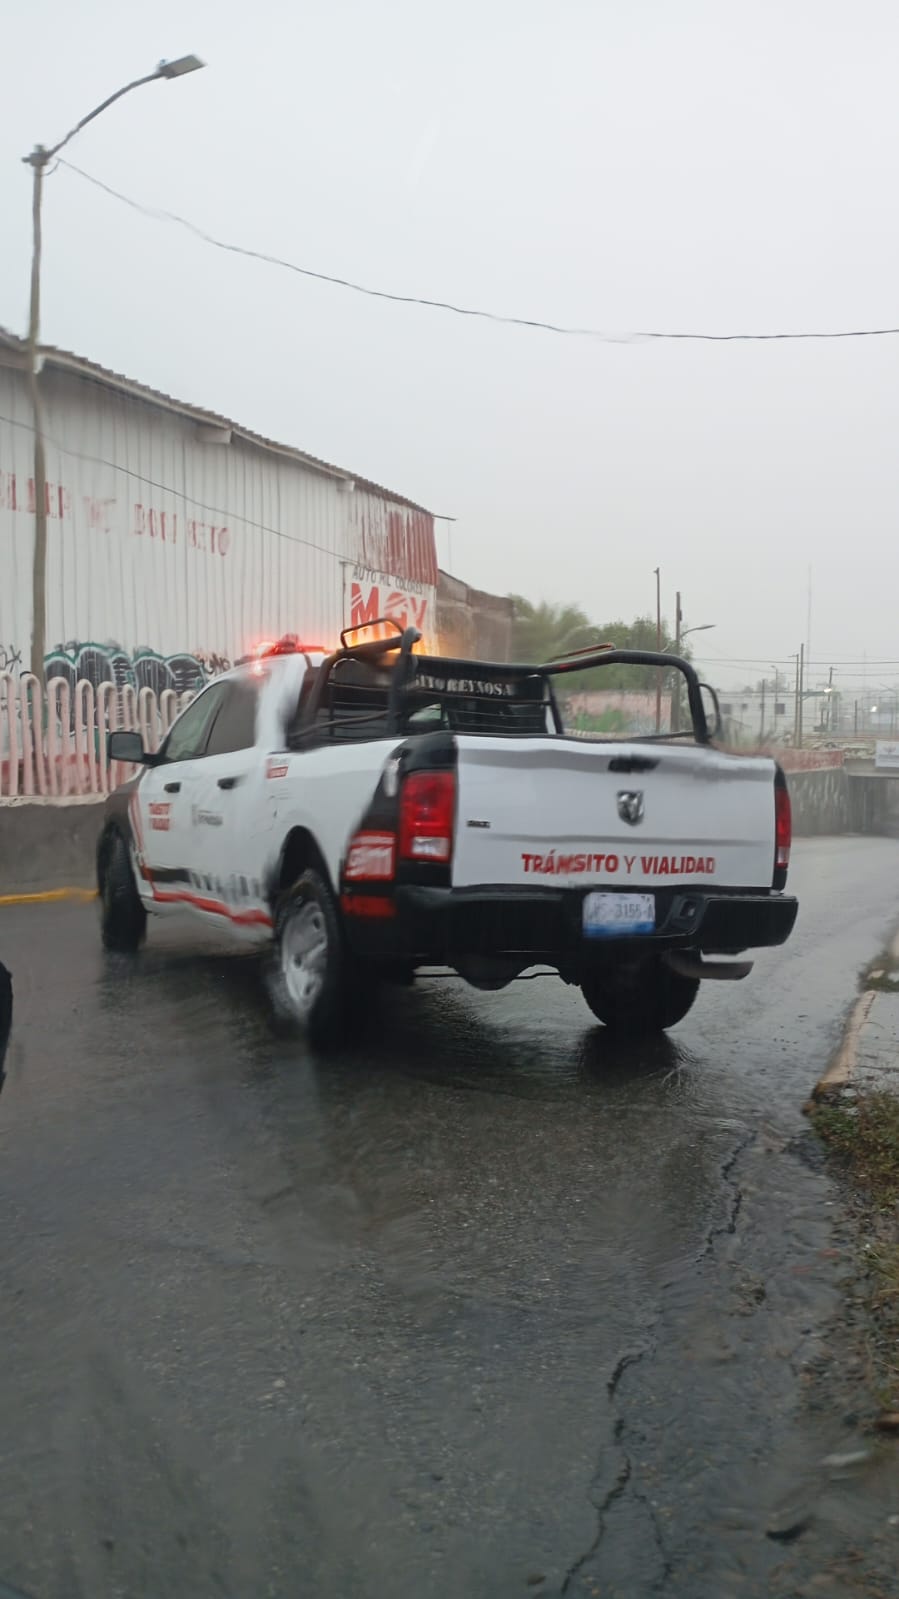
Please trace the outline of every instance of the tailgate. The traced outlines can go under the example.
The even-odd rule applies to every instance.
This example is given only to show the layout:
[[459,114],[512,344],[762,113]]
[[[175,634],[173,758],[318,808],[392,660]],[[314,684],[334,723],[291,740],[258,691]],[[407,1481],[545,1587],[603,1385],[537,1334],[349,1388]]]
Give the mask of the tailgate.
[[455,887],[494,884],[521,886],[722,886],[763,889],[772,886],[775,848],[774,764],[770,759],[733,757],[707,747],[649,744],[596,743],[556,737],[524,741],[458,736],[458,798],[452,881]]

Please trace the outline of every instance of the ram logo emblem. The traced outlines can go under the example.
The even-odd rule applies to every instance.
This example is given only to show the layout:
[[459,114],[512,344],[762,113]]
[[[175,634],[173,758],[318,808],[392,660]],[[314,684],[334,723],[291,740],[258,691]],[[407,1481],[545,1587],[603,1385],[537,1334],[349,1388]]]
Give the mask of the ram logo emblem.
[[644,792],[635,790],[618,791],[617,799],[618,813],[621,820],[633,826],[638,825],[644,818],[645,811]]

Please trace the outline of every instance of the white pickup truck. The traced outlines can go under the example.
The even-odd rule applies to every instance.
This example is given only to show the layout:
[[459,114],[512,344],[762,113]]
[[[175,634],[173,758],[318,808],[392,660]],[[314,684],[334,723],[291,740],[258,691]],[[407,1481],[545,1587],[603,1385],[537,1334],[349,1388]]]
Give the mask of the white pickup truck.
[[[121,731],[109,735],[108,758],[139,767],[108,799],[96,856],[104,942],[109,949],[135,950],[145,935],[147,916],[187,912],[240,940],[272,945],[272,990],[279,1012],[320,1044],[335,1038],[363,985],[376,978],[407,982],[426,967],[450,968],[479,989],[499,989],[532,967],[549,966],[581,992],[598,1020],[623,1032],[652,1031],[675,1025],[689,1010],[702,978],[745,977],[750,963],[719,959],[788,940],[798,903],[784,894],[791,841],[790,802],[783,773],[771,759],[733,756],[714,748],[703,686],[687,661],[606,647],[541,666],[499,665],[422,656],[415,631],[363,640],[346,635],[331,655],[289,638],[210,683],[179,716],[157,753],[145,752],[138,734]],[[573,736],[564,730],[565,674],[638,666],[649,680],[681,684],[675,703],[689,708],[687,732]]]

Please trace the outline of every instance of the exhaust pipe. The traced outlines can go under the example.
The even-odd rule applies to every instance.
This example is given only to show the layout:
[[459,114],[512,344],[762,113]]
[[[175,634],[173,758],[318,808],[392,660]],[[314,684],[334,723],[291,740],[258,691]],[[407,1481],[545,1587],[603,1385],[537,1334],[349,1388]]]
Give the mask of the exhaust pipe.
[[667,964],[676,974],[686,978],[700,980],[739,981],[748,976],[753,969],[754,961],[704,961],[701,956],[674,950],[667,952],[664,957]]

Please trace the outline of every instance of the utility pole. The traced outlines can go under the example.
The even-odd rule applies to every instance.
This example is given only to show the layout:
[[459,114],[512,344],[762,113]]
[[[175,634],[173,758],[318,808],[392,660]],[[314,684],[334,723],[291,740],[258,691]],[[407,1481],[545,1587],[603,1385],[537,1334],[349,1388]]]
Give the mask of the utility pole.
[[776,664],[773,668],[774,672],[774,695],[772,725],[773,734],[776,742],[779,689],[779,673]]
[[[677,733],[680,729],[681,691],[681,672],[675,671],[672,676],[672,707],[671,730]],[[676,592],[675,621],[675,643],[674,652],[676,657],[680,658],[682,641],[682,627],[683,617],[680,591]]]
[[807,622],[805,652],[805,667],[811,674],[812,650],[812,582],[813,574],[812,565],[809,563],[807,577]]
[[798,667],[798,699],[797,708],[798,718],[796,742],[796,748],[801,749],[803,741],[803,711],[804,689],[805,659],[805,647],[803,643],[800,647]]
[[48,155],[42,146],[37,146],[29,159],[33,169],[32,217],[33,238],[28,341],[28,372],[33,424],[34,534],[33,560],[31,670],[43,684],[46,647],[46,567],[47,545],[46,463],[44,439],[42,398],[39,380],[40,363],[38,351],[40,316],[43,181]]
[[761,681],[761,695],[760,716],[759,739],[760,746],[764,741],[765,707],[766,697],[766,679],[763,677]]
[[[660,567],[653,570],[656,578],[656,635],[657,651],[661,653],[662,645],[661,602]],[[660,733],[661,727],[662,672],[660,668],[657,672],[656,685],[656,706],[655,725],[656,733]]]
[[44,177],[48,166],[65,146],[88,124],[124,95],[145,84],[162,79],[173,79],[202,68],[204,63],[192,54],[170,62],[161,62],[154,72],[127,84],[109,96],[78,122],[66,136],[50,149],[38,144],[30,155],[22,159],[33,169],[32,218],[33,241],[27,350],[29,386],[33,422],[34,536],[33,550],[31,671],[43,684],[46,644],[47,496],[46,459],[40,374],[42,362],[39,349],[42,248],[42,206]]

